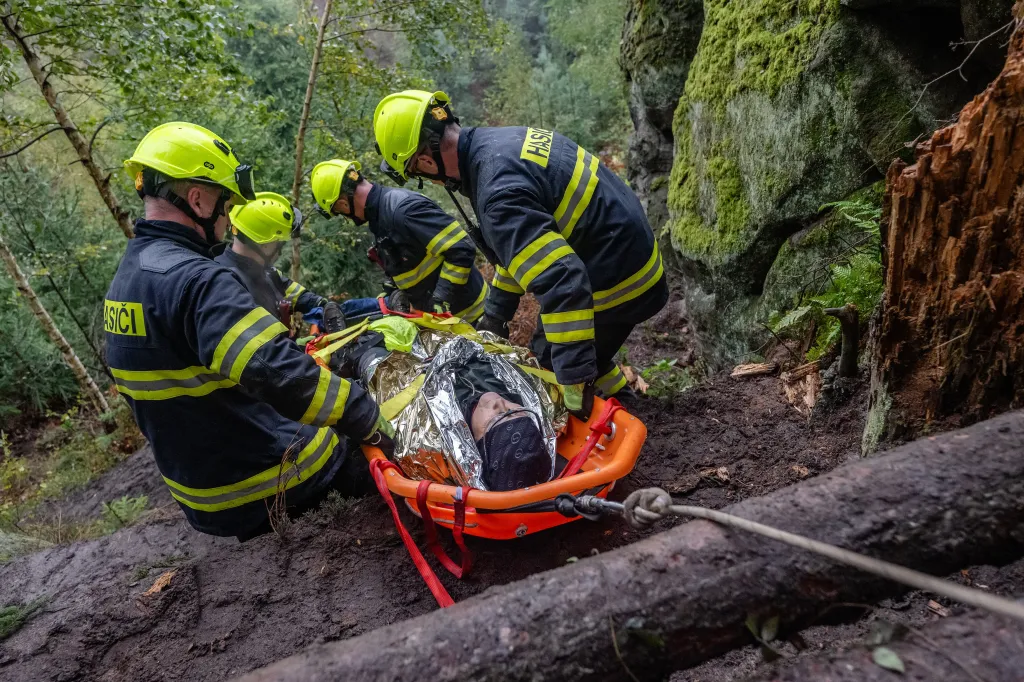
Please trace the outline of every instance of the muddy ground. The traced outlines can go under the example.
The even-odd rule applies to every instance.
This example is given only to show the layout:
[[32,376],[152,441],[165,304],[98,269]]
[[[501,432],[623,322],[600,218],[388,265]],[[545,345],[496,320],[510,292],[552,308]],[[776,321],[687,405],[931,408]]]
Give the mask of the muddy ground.
[[[292,654],[310,643],[348,637],[437,608],[411,564],[382,501],[375,497],[326,505],[317,514],[290,525],[283,538],[269,535],[244,544],[192,532],[164,491],[147,452],[141,452],[62,504],[61,515],[91,515],[102,501],[144,493],[158,509],[144,523],[99,540],[40,552],[0,567],[0,606],[45,598],[45,606],[16,633],[0,644],[0,677],[15,680],[151,680],[173,679],[220,680]],[[863,420],[863,389],[841,409],[811,424],[782,398],[776,377],[737,380],[722,377],[671,400],[640,399],[634,411],[647,423],[650,435],[636,470],[622,482],[616,495],[647,485],[663,486],[690,503],[716,507],[773,490],[856,457]],[[623,545],[639,537],[619,522],[577,522],[511,543],[469,539],[477,560],[472,575],[463,582],[441,575],[456,601],[519,578]],[[146,596],[158,576],[174,570],[168,587]],[[406,520],[420,541],[416,519],[405,512]]]

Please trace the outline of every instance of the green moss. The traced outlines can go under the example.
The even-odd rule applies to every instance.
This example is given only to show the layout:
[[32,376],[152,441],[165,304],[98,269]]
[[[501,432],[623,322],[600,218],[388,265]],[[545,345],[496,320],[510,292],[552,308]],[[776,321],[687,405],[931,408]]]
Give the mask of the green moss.
[[690,100],[704,102],[722,116],[729,100],[744,90],[754,90],[774,96],[782,86],[796,79],[813,57],[819,40],[825,29],[838,18],[839,0],[706,0],[704,29],[684,92]]

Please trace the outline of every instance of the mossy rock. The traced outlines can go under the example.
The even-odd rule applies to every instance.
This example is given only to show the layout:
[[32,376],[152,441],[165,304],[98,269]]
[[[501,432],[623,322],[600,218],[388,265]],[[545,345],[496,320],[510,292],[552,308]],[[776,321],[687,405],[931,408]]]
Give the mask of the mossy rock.
[[835,0],[752,0],[745,2],[710,0],[704,3],[706,21],[673,122],[674,158],[668,190],[669,219],[665,227],[684,273],[684,300],[710,366],[717,367],[738,361],[764,341],[762,322],[767,311],[792,295],[793,288],[783,283],[782,271],[819,255],[800,240],[823,229],[821,207],[880,180],[892,159],[912,153],[907,144],[965,103],[985,82],[937,84],[922,94],[921,87],[941,65],[934,46],[944,35],[903,37],[901,15],[850,11]]

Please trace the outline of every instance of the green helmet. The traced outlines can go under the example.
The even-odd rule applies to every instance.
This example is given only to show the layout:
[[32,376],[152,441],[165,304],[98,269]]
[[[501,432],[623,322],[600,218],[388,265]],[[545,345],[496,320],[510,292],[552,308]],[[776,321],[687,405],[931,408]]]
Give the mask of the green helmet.
[[326,217],[331,217],[333,213],[332,208],[343,193],[349,201],[350,211],[354,211],[354,196],[355,188],[362,178],[361,172],[361,163],[354,161],[349,161],[338,159],[318,163],[311,171],[310,182],[312,192],[315,203],[320,213]]
[[183,122],[172,122],[160,125],[149,132],[139,144],[131,158],[125,161],[125,165],[135,180],[137,190],[143,191],[143,169],[150,169],[169,179],[185,179],[207,184],[217,185],[235,194],[235,201],[241,203],[254,198],[251,165],[242,164],[224,140],[212,132],[195,124]]
[[230,215],[233,235],[240,234],[257,244],[264,244],[287,241],[301,225],[301,213],[293,209],[288,199],[279,194],[271,192],[260,192],[255,195],[255,199],[245,204],[232,208]]
[[378,152],[384,157],[380,168],[400,185],[409,179],[407,167],[409,161],[417,152],[424,142],[429,143],[440,172],[436,179],[445,179],[443,162],[440,157],[440,139],[446,125],[450,123],[458,123],[458,119],[451,113],[449,96],[440,90],[433,93],[419,90],[409,90],[385,96],[377,106],[374,115],[374,131]]

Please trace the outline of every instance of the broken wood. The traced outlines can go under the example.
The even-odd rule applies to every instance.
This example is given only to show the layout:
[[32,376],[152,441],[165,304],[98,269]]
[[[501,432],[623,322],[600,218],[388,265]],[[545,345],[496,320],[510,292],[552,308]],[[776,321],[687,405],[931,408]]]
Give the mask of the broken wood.
[[736,378],[748,377],[772,374],[778,370],[778,365],[775,363],[752,363],[750,364],[744,364],[736,366],[731,373],[731,377]]
[[869,427],[864,440],[865,453],[874,450],[878,443],[900,442],[939,428],[954,428],[1024,405],[1024,191],[1019,180],[1024,174],[1024,138],[1019,133],[1024,106],[1024,28],[1018,20],[1012,36],[1004,69],[986,90],[961,110],[956,123],[940,130],[918,147],[916,164],[895,161],[888,171],[882,213],[883,296],[873,342]]
[[[624,664],[641,679],[657,679],[752,641],[744,623],[749,616],[780,617],[784,627],[801,627],[832,603],[847,601],[867,602],[904,591],[902,587],[781,544],[722,528],[709,522],[695,521],[623,548],[488,591],[465,602],[348,640],[317,646],[246,676],[250,682],[276,680],[515,680],[519,679],[628,680]],[[995,561],[1024,552],[1024,460],[1018,453],[1024,438],[1024,412],[1015,412],[964,430],[911,443],[880,457],[857,462],[766,496],[747,500],[725,511],[776,527],[941,576],[973,562]],[[609,632],[609,622],[618,635],[618,652]]]
[[841,355],[839,363],[838,376],[848,378],[857,377],[857,359],[859,347],[859,327],[860,323],[857,307],[851,303],[847,303],[846,305],[838,308],[827,308],[823,310],[824,314],[837,318],[840,322],[842,337]]
[[[911,631],[901,638],[883,644],[897,654],[905,669],[903,679],[921,682],[935,680],[983,680],[987,682],[1018,682],[1024,669],[1024,627],[1012,620],[979,612],[945,619]],[[872,647],[862,646],[840,653],[829,652],[801,659],[788,665],[781,663],[771,672],[753,677],[749,682],[816,682],[823,681],[890,682],[899,677],[872,661]]]
[[788,402],[801,414],[808,415],[814,407],[821,392],[821,381],[818,362],[814,361],[797,367],[790,371],[782,373],[780,377],[784,394]]

